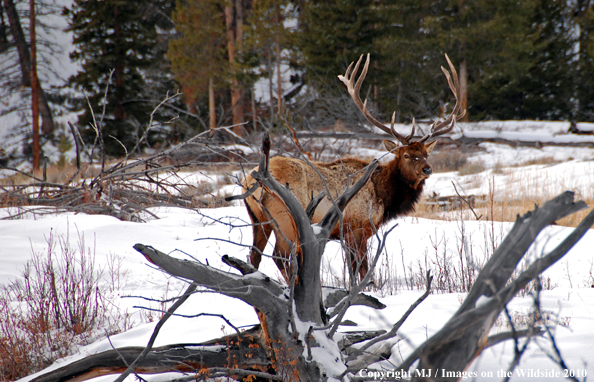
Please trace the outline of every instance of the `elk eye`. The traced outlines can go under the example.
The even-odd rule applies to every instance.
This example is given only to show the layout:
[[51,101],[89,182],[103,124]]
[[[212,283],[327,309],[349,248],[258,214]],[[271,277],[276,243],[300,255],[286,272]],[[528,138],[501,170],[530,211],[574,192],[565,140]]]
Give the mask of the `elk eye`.
[[410,158],[408,154],[406,154],[403,156],[407,159]]

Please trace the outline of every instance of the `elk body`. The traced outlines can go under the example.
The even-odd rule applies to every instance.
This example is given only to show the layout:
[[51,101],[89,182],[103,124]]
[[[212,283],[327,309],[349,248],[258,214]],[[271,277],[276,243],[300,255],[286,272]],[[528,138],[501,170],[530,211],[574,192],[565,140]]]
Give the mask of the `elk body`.
[[[351,65],[344,76],[338,76],[347,86],[348,91],[367,120],[402,143],[400,147],[392,140],[384,140],[384,147],[395,155],[389,163],[379,165],[368,182],[349,203],[343,215],[342,233],[348,250],[347,254],[354,272],[358,269],[359,277],[363,278],[369,270],[366,256],[367,240],[373,235],[375,230],[394,218],[410,213],[421,196],[425,181],[433,172],[427,160],[437,141],[426,142],[429,138],[443,134],[452,130],[457,118],[462,116],[458,93],[459,86],[456,72],[448,58],[453,75],[453,81],[448,72],[442,68],[457,100],[456,106],[448,119],[433,124],[429,133],[416,141],[412,140],[416,126],[413,121],[412,133],[405,138],[393,129],[394,115],[392,119],[392,126],[388,129],[371,115],[359,97],[359,92],[369,65],[369,55],[361,75],[355,84],[355,77],[363,57],[359,59],[351,76]],[[275,157],[270,160],[269,171],[279,183],[288,186],[305,210],[312,198],[325,191],[326,195],[316,208],[311,223],[317,223],[332,206],[332,201],[363,174],[363,169],[371,162],[355,158],[344,158],[329,162],[306,162],[298,159],[283,157]],[[290,257],[292,244],[299,242],[293,220],[284,204],[259,187],[245,202],[253,227],[253,245],[250,257],[252,265],[259,267],[262,253],[273,231],[276,238],[274,253],[275,262],[286,280],[290,279],[290,263],[286,260]],[[331,234],[330,239],[341,239],[341,228],[339,222]],[[249,190],[256,181],[249,174],[243,184]]]

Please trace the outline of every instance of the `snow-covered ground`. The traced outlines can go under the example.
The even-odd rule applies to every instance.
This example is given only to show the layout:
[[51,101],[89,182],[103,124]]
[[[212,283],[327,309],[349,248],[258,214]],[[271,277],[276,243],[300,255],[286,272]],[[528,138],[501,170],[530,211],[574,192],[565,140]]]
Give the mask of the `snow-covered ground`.
[[[224,270],[233,271],[219,260],[224,254],[245,259],[252,241],[248,215],[240,204],[230,207],[195,211],[173,208],[150,208],[160,219],[148,219],[146,223],[124,222],[108,216],[66,214],[38,216],[27,214],[16,220],[0,220],[0,284],[18,278],[32,252],[45,252],[47,235],[70,235],[70,243],[77,243],[83,236],[87,247],[95,248],[97,265],[106,265],[110,256],[117,255],[123,259],[121,270],[129,275],[118,294],[152,297],[174,296],[186,287],[180,281],[171,279],[147,265],[143,257],[131,247],[136,243],[146,244],[180,257],[189,256]],[[490,255],[492,241],[500,242],[513,224],[470,221],[439,221],[408,217],[393,221],[397,226],[388,238],[386,254],[380,262],[378,273],[390,275],[400,281],[393,288],[372,292],[389,307],[380,311],[364,307],[352,307],[345,318],[358,323],[357,329],[388,329],[423,291],[407,289],[405,278],[429,266],[436,275],[437,256],[445,256],[454,263],[459,259],[458,249],[463,241],[478,265]],[[594,287],[594,230],[590,230],[578,244],[558,263],[545,273],[553,289],[543,291],[541,298],[542,309],[550,314],[548,323],[553,326],[559,348],[568,366],[581,375],[594,375]],[[461,176],[455,173],[434,174],[426,186],[426,194],[435,191],[444,195],[453,193],[452,179],[468,193],[483,193],[489,181],[475,182],[479,188],[466,187],[471,177],[485,177],[502,189],[517,189],[519,180],[530,183],[529,187],[553,196],[567,189],[576,191],[578,196],[594,190],[594,148],[557,148],[548,153],[545,149],[519,148],[483,143],[484,151],[475,154],[470,160],[483,160],[489,169],[497,163],[510,164],[524,162],[539,156],[555,156],[561,163],[523,167],[504,167],[495,174],[491,168],[480,174]],[[417,345],[439,330],[460,305],[466,294],[438,291],[421,304],[400,330],[402,340],[392,348],[392,357],[381,365],[389,370],[410,352],[410,344]],[[162,329],[155,345],[205,341],[231,332],[224,322],[217,317],[180,318],[175,316]],[[236,327],[259,323],[252,308],[237,300],[209,293],[200,293],[191,297],[179,312],[184,314],[211,313],[224,314]],[[546,356],[553,352],[547,339],[538,339],[532,343],[512,377],[512,381],[561,381],[565,373]],[[513,342],[507,342],[486,350],[469,369],[481,381],[500,380],[514,354]],[[549,251],[571,232],[571,228],[553,226],[544,230],[525,258],[531,260]],[[145,323],[110,339],[115,347],[146,344],[155,324]],[[332,241],[327,247],[323,261],[323,280],[330,283],[332,274],[342,277],[344,265],[338,244]],[[106,338],[79,349],[79,353],[58,361],[45,372],[90,354],[112,349]],[[510,305],[511,314],[520,321],[530,310],[533,298],[518,296]],[[122,298],[118,303],[139,320],[139,309],[133,306],[146,306],[151,304],[139,298]],[[279,279],[279,273],[270,259],[263,259],[261,271]],[[503,320],[492,332],[509,330]],[[15,210],[1,209],[0,218],[8,217]],[[270,244],[264,252],[271,254]],[[96,380],[113,380],[108,376]],[[147,376],[150,381],[160,378]]]
[[[189,256],[224,270],[232,271],[219,260],[223,254],[246,259],[251,241],[251,230],[245,208],[237,205],[232,207],[194,211],[172,208],[150,208],[160,219],[148,219],[146,223],[124,222],[108,216],[76,214],[42,215],[26,214],[17,219],[0,220],[0,285],[19,279],[27,261],[36,253],[45,253],[49,235],[68,237],[74,247],[81,240],[95,252],[97,265],[106,267],[111,255],[122,258],[121,272],[128,275],[118,294],[122,296],[170,297],[180,292],[185,286],[147,265],[143,257],[131,247],[137,242],[183,257]],[[550,198],[565,190],[575,191],[578,196],[591,198],[594,191],[594,148],[546,146],[549,142],[579,144],[594,142],[594,136],[568,134],[569,122],[511,121],[493,121],[458,125],[452,137],[495,138],[543,143],[543,148],[516,148],[494,143],[480,143],[481,151],[470,154],[470,160],[484,163],[487,170],[478,174],[462,176],[456,173],[434,174],[427,183],[426,190],[442,195],[455,195],[452,180],[467,194],[485,195],[489,192],[489,181],[494,183],[497,195],[529,193]],[[425,266],[433,267],[436,254],[433,243],[439,243],[439,253],[455,261],[463,234],[468,248],[479,263],[487,257],[492,240],[501,241],[512,224],[469,221],[436,221],[408,217],[391,222],[398,225],[388,238],[386,254],[380,263],[378,273],[389,274],[399,281],[393,289],[374,292],[388,307],[380,311],[362,307],[352,307],[345,318],[358,323],[357,329],[388,329],[423,291],[407,289],[405,279]],[[580,377],[594,375],[594,230],[590,230],[574,248],[545,274],[554,288],[543,292],[541,298],[542,309],[549,312],[559,348],[570,368]],[[403,340],[394,346],[390,360],[381,365],[389,370],[410,352],[410,344],[417,345],[439,330],[460,305],[465,293],[438,293],[432,295],[418,307],[400,330]],[[80,68],[67,57],[72,50],[71,34],[64,31],[66,19],[53,15],[41,20],[57,28],[49,30],[38,29],[40,37],[61,47],[52,54],[40,50],[51,70],[41,73],[43,83],[59,87]],[[154,346],[176,343],[202,342],[232,332],[219,317],[184,318],[172,317],[162,330]],[[254,310],[240,301],[211,293],[193,295],[178,312],[184,314],[221,313],[237,327],[258,324]],[[542,338],[532,343],[511,381],[562,381],[565,373],[546,356],[552,352],[550,343]],[[81,347],[78,353],[59,361],[38,375],[89,355],[117,347],[146,344],[156,323],[143,323],[124,333]],[[502,380],[501,371],[506,370],[514,353],[513,342],[506,342],[485,351],[468,370],[481,381]],[[570,228],[554,226],[546,229],[526,258],[533,259],[547,252],[571,232]],[[11,135],[22,116],[12,113],[0,117],[0,150],[17,146],[23,135]],[[333,275],[342,276],[344,263],[337,243],[330,242],[324,257],[324,279],[329,283]],[[133,306],[150,306],[147,301],[137,298],[121,298],[118,302],[122,309],[127,309],[135,320],[140,321],[140,309]],[[530,310],[532,298],[519,296],[510,305],[511,314],[520,318]],[[26,105],[30,101],[25,91],[3,100],[0,109],[7,110],[16,105]],[[271,260],[264,259],[260,268],[264,273],[280,279],[279,273]],[[548,157],[559,163],[521,167],[506,167]],[[269,97],[267,80],[256,85],[256,96],[264,102]],[[57,117],[59,123],[76,122],[76,115],[66,113]],[[379,157],[386,153],[362,149],[352,154]],[[15,55],[0,63],[1,70],[14,66]],[[290,72],[283,67],[284,91],[288,90]],[[0,219],[9,218],[15,209],[0,209]],[[578,123],[579,130],[594,130],[594,124]],[[55,0],[56,7],[69,6],[72,0]],[[403,133],[410,131],[410,126],[397,125],[396,129]],[[503,320],[493,331],[508,331]],[[95,378],[109,382],[114,376]],[[46,147],[46,152],[53,160],[51,148]],[[148,381],[160,378],[147,376]],[[271,254],[270,244],[265,252]]]

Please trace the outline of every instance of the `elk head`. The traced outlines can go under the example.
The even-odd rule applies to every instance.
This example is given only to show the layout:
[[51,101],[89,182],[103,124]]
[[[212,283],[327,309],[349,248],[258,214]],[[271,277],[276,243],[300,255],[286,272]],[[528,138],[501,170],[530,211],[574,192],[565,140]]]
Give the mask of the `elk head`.
[[398,168],[400,172],[412,188],[417,189],[420,183],[432,174],[432,169],[427,160],[429,155],[438,141],[434,140],[428,143],[416,142],[412,142],[406,146],[399,146],[394,142],[390,140],[384,140],[383,142],[386,149],[395,155],[392,165]]
[[[450,88],[456,99],[456,103],[450,116],[445,121],[435,121],[430,127],[429,133],[425,134],[421,128],[413,120],[411,133],[405,137],[394,130],[395,111],[392,116],[390,129],[373,117],[366,107],[367,100],[362,102],[359,95],[361,87],[367,73],[370,61],[370,55],[368,54],[364,67],[356,83],[355,78],[364,55],[358,60],[351,74],[354,62],[350,64],[344,76],[340,75],[338,77],[347,87],[348,91],[356,105],[370,123],[397,139],[404,146],[400,146],[392,140],[384,140],[384,145],[387,150],[395,154],[395,161],[403,175],[412,185],[416,189],[420,183],[431,175],[432,170],[427,161],[428,154],[432,151],[437,141],[436,140],[426,143],[430,138],[445,134],[451,131],[455,125],[456,121],[464,116],[465,112],[462,108],[458,75],[448,56],[444,55],[452,72],[452,76],[445,68],[441,67],[447,79]],[[419,139],[413,142],[413,137],[417,128],[424,135]]]

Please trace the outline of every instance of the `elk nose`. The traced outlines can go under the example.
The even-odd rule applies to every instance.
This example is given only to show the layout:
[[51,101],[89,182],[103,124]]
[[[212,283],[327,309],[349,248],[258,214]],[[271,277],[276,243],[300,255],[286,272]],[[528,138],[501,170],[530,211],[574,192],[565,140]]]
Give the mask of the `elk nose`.
[[428,176],[432,174],[432,168],[430,167],[426,167],[424,168],[423,169],[423,173]]

